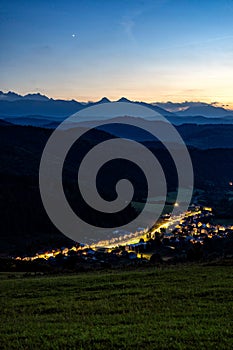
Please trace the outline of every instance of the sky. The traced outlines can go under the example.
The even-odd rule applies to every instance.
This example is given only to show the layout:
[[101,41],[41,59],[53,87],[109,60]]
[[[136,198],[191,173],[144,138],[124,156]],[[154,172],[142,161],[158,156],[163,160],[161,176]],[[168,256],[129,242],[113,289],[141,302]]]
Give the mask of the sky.
[[97,100],[106,96],[114,101],[123,96],[133,100],[156,101],[195,101],[216,102],[233,106],[233,0],[124,0],[83,0],[49,1],[1,0],[0,11],[0,32],[1,40],[0,63],[0,90],[5,92],[10,90],[22,94],[39,92],[53,98],[74,99],[81,101]]

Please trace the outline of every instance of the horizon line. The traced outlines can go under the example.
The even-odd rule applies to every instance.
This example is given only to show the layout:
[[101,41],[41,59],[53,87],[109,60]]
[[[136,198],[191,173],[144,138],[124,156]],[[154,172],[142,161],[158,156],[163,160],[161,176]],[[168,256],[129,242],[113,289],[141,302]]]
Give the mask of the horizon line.
[[[216,101],[210,102],[208,102],[200,100],[184,100],[180,101],[174,100],[169,99],[169,100],[158,101],[154,101],[150,102],[146,100],[134,99],[130,99],[124,96],[122,96],[119,98],[115,100],[116,99],[111,99],[106,96],[101,97],[101,98],[96,100],[90,99],[82,100],[78,98],[52,97],[49,96],[42,93],[38,91],[34,92],[29,92],[25,94],[11,90],[6,91],[0,90],[0,92],[4,95],[11,93],[15,94],[23,98],[24,98],[29,95],[39,95],[39,96],[48,98],[50,100],[54,100],[73,101],[84,104],[92,103],[96,103],[101,101],[105,99],[109,101],[110,102],[118,102],[123,99],[128,100],[129,102],[153,104],[167,104],[171,103],[171,104],[198,103],[209,106],[224,108],[224,109],[232,111],[233,109],[233,102],[229,102],[225,104],[221,102]],[[0,98],[0,101],[4,100]]]

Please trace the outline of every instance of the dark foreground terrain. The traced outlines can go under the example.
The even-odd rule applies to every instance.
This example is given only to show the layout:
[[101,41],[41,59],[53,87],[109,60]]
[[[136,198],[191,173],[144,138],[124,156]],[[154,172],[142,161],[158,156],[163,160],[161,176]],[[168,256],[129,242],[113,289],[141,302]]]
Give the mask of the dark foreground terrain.
[[[38,173],[41,156],[46,143],[53,130],[42,128],[12,125],[0,120],[0,209],[1,217],[0,240],[0,255],[10,256],[17,256],[34,254],[41,250],[67,246],[74,243],[66,237],[52,224],[45,211],[40,197]],[[220,216],[224,219],[232,219],[233,207],[233,177],[233,145],[232,140],[233,126],[227,125],[218,126],[213,133],[212,126],[196,126],[192,124],[180,126],[179,131],[188,146],[194,169],[194,185],[198,199],[194,202],[212,207],[216,217]],[[80,210],[79,214],[85,219],[91,220],[98,226],[106,223],[109,218],[105,217],[99,218],[81,201],[77,186],[77,167],[83,157],[91,148],[112,136],[100,130],[95,130],[84,137],[76,147],[70,153],[66,160],[63,181],[67,198],[73,209]],[[131,164],[122,166],[105,167],[99,178],[99,187],[101,195],[108,200],[113,200],[115,185],[119,179],[126,178],[132,182],[135,190],[135,196],[134,201],[139,202],[143,198],[147,198],[147,193],[144,187],[144,177]],[[178,184],[176,170],[170,156],[164,148],[155,142],[144,142],[160,162],[166,176],[168,192],[175,192]],[[122,225],[124,220],[134,215],[134,208],[129,208],[119,215],[114,223],[110,222],[109,227],[117,227]]]
[[0,342],[0,349],[181,349],[233,349],[232,320],[232,284],[233,267],[228,266],[188,265],[162,268],[155,267],[133,271],[84,273],[76,275],[26,277],[22,274],[10,275],[3,272],[0,276],[1,317]]

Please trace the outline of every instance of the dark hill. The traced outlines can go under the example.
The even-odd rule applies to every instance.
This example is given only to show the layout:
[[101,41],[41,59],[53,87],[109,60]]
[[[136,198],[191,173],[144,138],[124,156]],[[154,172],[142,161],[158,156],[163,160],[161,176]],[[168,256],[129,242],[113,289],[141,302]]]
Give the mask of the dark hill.
[[[0,198],[1,225],[0,232],[0,252],[21,253],[32,253],[46,247],[63,246],[72,242],[59,232],[50,221],[43,207],[40,196],[38,184],[38,177],[40,158],[45,145],[52,131],[48,129],[12,125],[0,122]],[[209,149],[203,150],[191,147],[190,152],[194,167],[195,183],[196,188],[206,188],[210,183],[213,188],[224,188],[233,177],[233,148],[223,149]],[[66,193],[72,204],[77,202],[77,197],[75,193],[76,186],[77,166],[80,160],[76,147],[70,154],[65,165],[64,182],[67,189]],[[168,188],[173,191],[176,184],[176,178],[171,163],[165,149],[155,142],[146,143],[161,162],[168,181]],[[84,154],[94,145],[110,137],[106,132],[98,130],[87,135],[80,141],[79,148]],[[103,195],[108,196],[107,190],[115,176],[115,169],[109,167],[107,175],[98,184],[103,191]],[[190,130],[189,126],[183,126],[181,132],[188,138],[198,135],[199,139],[204,138],[207,131],[197,127]],[[138,189],[138,195],[140,199],[145,194],[140,173],[135,179],[135,185]],[[130,179],[135,174],[131,167],[119,167],[121,177],[127,175]],[[211,137],[221,138],[221,134],[217,128]],[[130,207],[124,215],[128,216],[132,214]],[[233,133],[226,128],[225,132]]]

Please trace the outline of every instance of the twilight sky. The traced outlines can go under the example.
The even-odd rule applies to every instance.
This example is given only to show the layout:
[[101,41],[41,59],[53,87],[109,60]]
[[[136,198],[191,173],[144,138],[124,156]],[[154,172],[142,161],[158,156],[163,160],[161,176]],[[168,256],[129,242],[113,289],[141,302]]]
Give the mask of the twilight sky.
[[66,0],[46,1],[2,0],[0,7],[0,31],[1,41],[0,62],[1,90],[6,91],[10,90],[23,94],[37,91],[54,98],[76,99],[80,101],[95,100],[105,96],[115,100],[123,96],[136,100],[157,101],[182,101],[187,100],[212,102],[216,101],[233,106],[233,0],[227,0],[115,0]]

